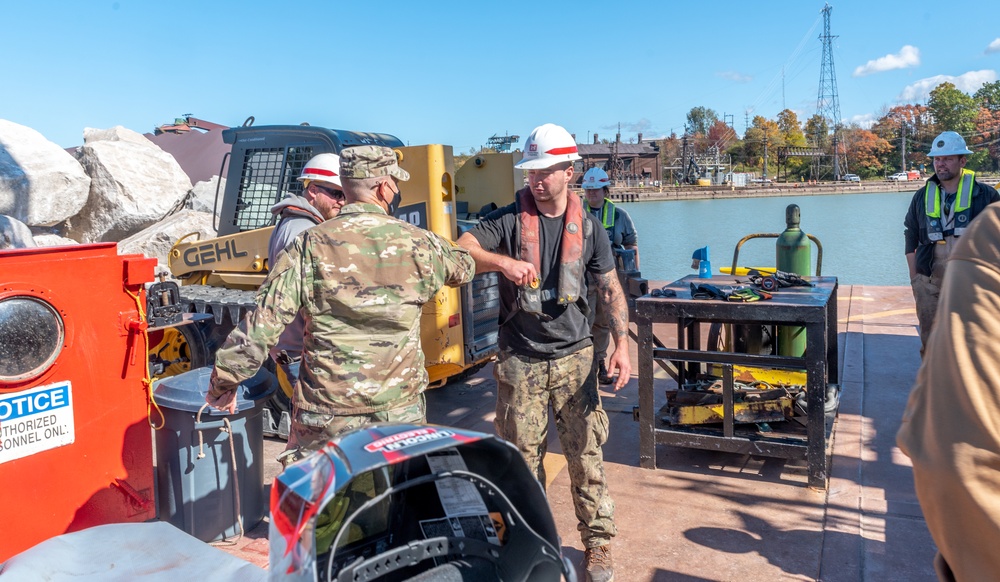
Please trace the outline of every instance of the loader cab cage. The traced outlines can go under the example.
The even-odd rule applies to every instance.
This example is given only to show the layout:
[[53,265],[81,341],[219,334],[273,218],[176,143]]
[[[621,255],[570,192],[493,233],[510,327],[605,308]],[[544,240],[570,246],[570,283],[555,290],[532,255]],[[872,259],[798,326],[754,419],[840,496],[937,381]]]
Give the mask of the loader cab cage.
[[231,128],[223,131],[223,140],[232,145],[226,177],[226,184],[217,233],[222,236],[263,228],[274,224],[275,218],[270,211],[271,206],[289,194],[301,195],[303,185],[297,179],[308,160],[320,153],[339,153],[342,149],[358,145],[383,145],[394,148],[403,145],[399,138],[386,134],[365,133],[306,126],[263,126]]

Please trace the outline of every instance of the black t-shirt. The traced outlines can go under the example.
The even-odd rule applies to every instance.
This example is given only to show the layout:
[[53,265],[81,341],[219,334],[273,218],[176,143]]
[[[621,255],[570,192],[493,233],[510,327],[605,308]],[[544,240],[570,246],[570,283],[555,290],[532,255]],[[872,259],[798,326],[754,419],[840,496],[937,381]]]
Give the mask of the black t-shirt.
[[[589,307],[587,301],[585,274],[580,279],[581,298],[573,304],[561,307],[557,302],[557,296],[561,234],[564,224],[564,216],[552,218],[539,214],[540,222],[541,271],[540,277],[543,292],[542,311],[547,317],[541,317],[516,309],[519,287],[501,274],[499,278],[501,303],[499,319],[501,323],[499,346],[525,356],[540,358],[559,358],[573,353],[591,344],[591,327],[588,322]],[[489,214],[471,231],[484,250],[508,256],[519,257],[519,247],[516,204],[510,204]],[[584,213],[585,220],[590,221],[590,228],[583,229],[585,234],[582,257],[585,273],[604,274],[615,270],[614,260],[609,240],[601,224],[588,213]]]

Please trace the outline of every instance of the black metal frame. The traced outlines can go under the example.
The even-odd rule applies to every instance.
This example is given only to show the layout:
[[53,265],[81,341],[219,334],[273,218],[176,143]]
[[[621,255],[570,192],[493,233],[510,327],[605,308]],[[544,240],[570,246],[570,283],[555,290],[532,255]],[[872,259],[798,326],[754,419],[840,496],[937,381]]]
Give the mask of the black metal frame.
[[[828,481],[827,445],[836,411],[826,414],[824,407],[828,385],[838,385],[837,302],[837,279],[833,277],[812,277],[813,287],[784,288],[774,294],[772,300],[744,303],[715,300],[692,300],[689,283],[705,282],[718,286],[737,283],[731,276],[703,279],[690,275],[667,286],[676,292],[676,297],[641,297],[636,303],[638,328],[640,453],[640,466],[650,469],[656,468],[656,444],[663,444],[792,459],[805,458],[808,463],[808,486],[825,489]],[[734,426],[734,370],[735,365],[805,370],[807,374],[807,412],[805,440],[787,436],[737,432]],[[722,428],[667,427],[657,422],[654,401],[653,365],[656,360],[674,362],[679,385],[700,370],[702,364],[717,364],[723,367],[724,422]],[[807,345],[804,357],[746,354],[701,350],[700,324],[707,322],[738,324],[792,325],[806,328]],[[653,323],[673,323],[677,325],[677,348],[661,347],[653,334]]]

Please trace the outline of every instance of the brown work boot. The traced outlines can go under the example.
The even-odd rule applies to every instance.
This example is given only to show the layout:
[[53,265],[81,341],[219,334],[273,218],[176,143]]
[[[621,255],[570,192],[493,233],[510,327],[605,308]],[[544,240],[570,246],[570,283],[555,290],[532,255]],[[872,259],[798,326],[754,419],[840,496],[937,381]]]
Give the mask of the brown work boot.
[[587,582],[613,582],[614,578],[614,571],[612,558],[609,545],[605,545],[593,548],[588,548],[585,550],[584,565]]
[[609,375],[606,367],[603,361],[599,365],[597,377],[599,384],[606,385],[611,384],[613,380]]

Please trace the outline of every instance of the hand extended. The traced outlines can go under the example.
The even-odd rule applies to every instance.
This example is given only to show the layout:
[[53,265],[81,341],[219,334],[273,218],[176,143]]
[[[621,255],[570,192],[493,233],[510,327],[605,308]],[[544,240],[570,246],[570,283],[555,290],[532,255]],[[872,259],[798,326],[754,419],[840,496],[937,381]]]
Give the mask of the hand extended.
[[613,387],[614,392],[621,390],[630,379],[632,370],[628,351],[627,342],[622,349],[616,349],[609,360],[608,368],[609,374],[614,374],[617,369],[617,377]]
[[535,267],[531,263],[514,259],[504,262],[501,268],[503,275],[517,285],[522,286],[528,285],[538,277]]
[[236,411],[236,390],[231,390],[224,392],[219,397],[214,397],[210,390],[206,397],[206,401],[211,407],[230,414],[234,414]]

